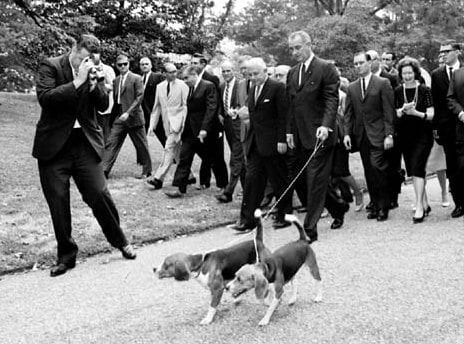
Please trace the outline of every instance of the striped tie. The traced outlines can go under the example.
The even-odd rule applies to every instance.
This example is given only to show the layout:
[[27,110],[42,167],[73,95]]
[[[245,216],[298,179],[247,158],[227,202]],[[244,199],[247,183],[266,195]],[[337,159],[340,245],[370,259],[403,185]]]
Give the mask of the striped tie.
[[225,91],[225,95],[224,106],[225,114],[228,115],[229,111],[229,87],[230,83],[228,81],[226,84]]

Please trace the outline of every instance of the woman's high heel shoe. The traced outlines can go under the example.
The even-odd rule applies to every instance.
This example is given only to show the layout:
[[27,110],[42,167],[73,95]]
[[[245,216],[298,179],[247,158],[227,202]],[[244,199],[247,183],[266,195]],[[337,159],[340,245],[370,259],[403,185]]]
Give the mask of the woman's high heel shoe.
[[413,223],[415,224],[423,222],[423,221],[425,217],[425,210],[424,210],[422,215],[421,217],[417,217],[413,216]]
[[431,212],[431,208],[429,204],[426,209],[424,211],[424,216],[429,216],[430,212]]

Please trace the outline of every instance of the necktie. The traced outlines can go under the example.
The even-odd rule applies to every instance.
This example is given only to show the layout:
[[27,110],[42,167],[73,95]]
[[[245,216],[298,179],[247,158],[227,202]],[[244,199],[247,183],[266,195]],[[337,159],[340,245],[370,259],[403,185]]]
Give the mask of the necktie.
[[167,82],[167,96],[169,96],[170,90],[170,82]]
[[303,81],[304,72],[306,71],[305,68],[305,64],[301,64],[301,66],[299,76],[299,82],[298,84],[300,87]]
[[145,86],[147,78],[147,73],[145,73],[143,77],[143,85]]
[[122,89],[123,82],[124,76],[121,75],[118,91],[118,95],[117,102],[119,104],[121,104],[120,100]]
[[364,78],[361,79],[362,89],[362,98],[364,99],[366,93],[365,80]]
[[189,86],[189,92],[188,99],[190,99],[193,93],[193,89],[194,89],[192,85],[190,88]]
[[225,114],[227,115],[229,111],[229,88],[230,82],[227,82],[226,85],[225,89],[225,93],[224,95],[225,97],[224,102],[224,106]]
[[453,67],[449,67],[449,75],[448,73],[449,80],[451,80],[453,73]]
[[260,86],[256,86],[255,91],[255,104],[256,104],[260,94],[261,90],[261,84]]

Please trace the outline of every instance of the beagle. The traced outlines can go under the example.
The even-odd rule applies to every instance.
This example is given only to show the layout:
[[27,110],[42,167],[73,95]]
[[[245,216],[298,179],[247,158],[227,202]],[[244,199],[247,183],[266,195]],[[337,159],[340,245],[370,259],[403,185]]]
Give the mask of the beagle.
[[295,215],[286,215],[284,219],[291,222],[298,228],[300,236],[297,241],[289,243],[278,249],[269,256],[258,263],[245,265],[236,272],[235,277],[231,282],[227,284],[226,288],[232,295],[235,298],[248,291],[254,288],[256,297],[263,301],[269,300],[268,309],[265,315],[259,323],[260,326],[267,325],[273,313],[280,303],[283,292],[283,288],[286,283],[290,282],[292,286],[292,294],[288,304],[293,305],[296,301],[297,295],[296,286],[293,282],[293,278],[303,264],[308,266],[313,277],[316,281],[317,287],[317,294],[313,301],[318,302],[322,301],[322,292],[321,279],[315,254],[308,241],[303,227]]
[[209,289],[211,294],[211,302],[206,316],[201,322],[202,325],[210,324],[213,320],[218,306],[221,300],[226,284],[234,278],[236,272],[245,264],[252,264],[257,262],[257,255],[260,260],[270,255],[270,251],[264,246],[263,239],[263,229],[261,220],[259,219],[254,240],[245,241],[225,249],[220,249],[204,254],[198,254],[190,255],[183,253],[178,253],[168,256],[159,267],[153,269],[155,274],[161,279],[173,277],[179,281],[189,280],[192,276],[206,288]]

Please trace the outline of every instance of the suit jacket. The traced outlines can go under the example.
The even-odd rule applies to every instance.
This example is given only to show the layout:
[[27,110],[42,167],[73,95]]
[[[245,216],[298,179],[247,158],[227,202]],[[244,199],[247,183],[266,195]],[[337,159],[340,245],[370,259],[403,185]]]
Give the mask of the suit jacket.
[[197,86],[189,98],[187,104],[188,108],[186,125],[182,135],[183,139],[190,137],[196,138],[201,130],[206,130],[208,139],[216,136],[219,120],[217,116],[217,102],[218,98],[214,83],[201,79]]
[[99,82],[92,92],[89,92],[89,83],[85,83],[76,89],[73,83],[73,75],[69,60],[69,54],[47,59],[41,62],[39,69],[37,83],[37,97],[42,109],[41,114],[36,130],[32,155],[39,160],[52,160],[62,148],[68,139],[73,129],[74,124],[77,119],[86,137],[97,154],[101,158],[103,154],[104,146],[102,129],[98,125],[96,117],[96,111],[104,111],[108,106],[108,98],[105,86]]
[[[150,71],[148,76],[148,80],[144,89],[142,104],[142,107],[144,114],[151,113],[155,102],[156,90],[157,85],[165,79],[160,73],[155,73]],[[143,82],[143,76],[141,76],[142,80]]]
[[[129,127],[143,126],[145,123],[142,107],[141,106],[144,92],[142,79],[140,76],[129,71],[123,85],[122,86],[120,99],[121,103],[121,113],[129,112],[129,117],[124,123]],[[117,104],[119,85],[121,79],[121,75],[118,75],[114,81],[113,86],[114,103]],[[114,121],[118,121],[117,117]]]
[[[296,141],[302,144],[305,149],[314,149],[316,141],[316,131],[318,127],[324,126],[334,130],[338,104],[339,77],[333,65],[326,61],[315,56],[302,78],[302,85],[298,86],[301,63],[298,64],[291,69],[287,77],[287,92],[290,103],[289,115],[287,122],[287,133],[294,134]],[[325,145],[333,145],[335,142],[335,135],[330,134]]]
[[[232,92],[231,97],[230,108],[237,109],[247,105],[246,100],[246,95],[244,98],[243,87],[241,84],[242,80],[235,79],[234,86],[230,92]],[[225,82],[220,85],[220,114],[224,117],[229,116],[225,113],[224,106],[224,96],[226,84]]]
[[432,87],[431,87],[434,110],[434,117],[432,121],[434,128],[438,130],[439,138],[440,136],[439,142],[448,141],[454,142],[455,136],[455,129],[458,121],[456,117],[448,106],[447,96],[450,84],[446,70],[446,66],[442,66],[432,71]]
[[394,94],[392,88],[388,79],[382,78],[375,75],[371,75],[364,99],[362,98],[361,85],[360,79],[350,83],[347,93],[346,104],[344,119],[344,128],[345,134],[354,137],[355,143],[359,148],[365,130],[365,132],[370,143],[377,148],[384,148],[384,140],[386,136],[394,134],[393,119],[395,114],[394,101]]
[[156,88],[156,94],[153,108],[152,117],[153,126],[155,129],[161,115],[166,136],[167,136],[171,133],[182,133],[187,115],[187,103],[189,92],[189,88],[182,80],[176,79],[172,83],[171,81],[169,96],[167,94],[167,79],[158,84]]
[[256,144],[258,152],[261,156],[270,156],[278,154],[277,149],[277,143],[286,143],[286,123],[288,107],[288,103],[285,91],[285,85],[272,79],[268,78],[264,84],[260,94],[257,100],[255,100],[255,87],[252,87],[248,99],[248,105],[250,120],[250,132],[244,146],[244,150],[247,157],[250,152],[253,142]]
[[455,141],[461,144],[464,143],[464,123],[458,119],[459,113],[464,110],[464,68],[461,68],[453,72],[453,75],[450,81],[449,90],[447,96],[447,101],[450,112],[454,116],[456,125],[455,126]]

